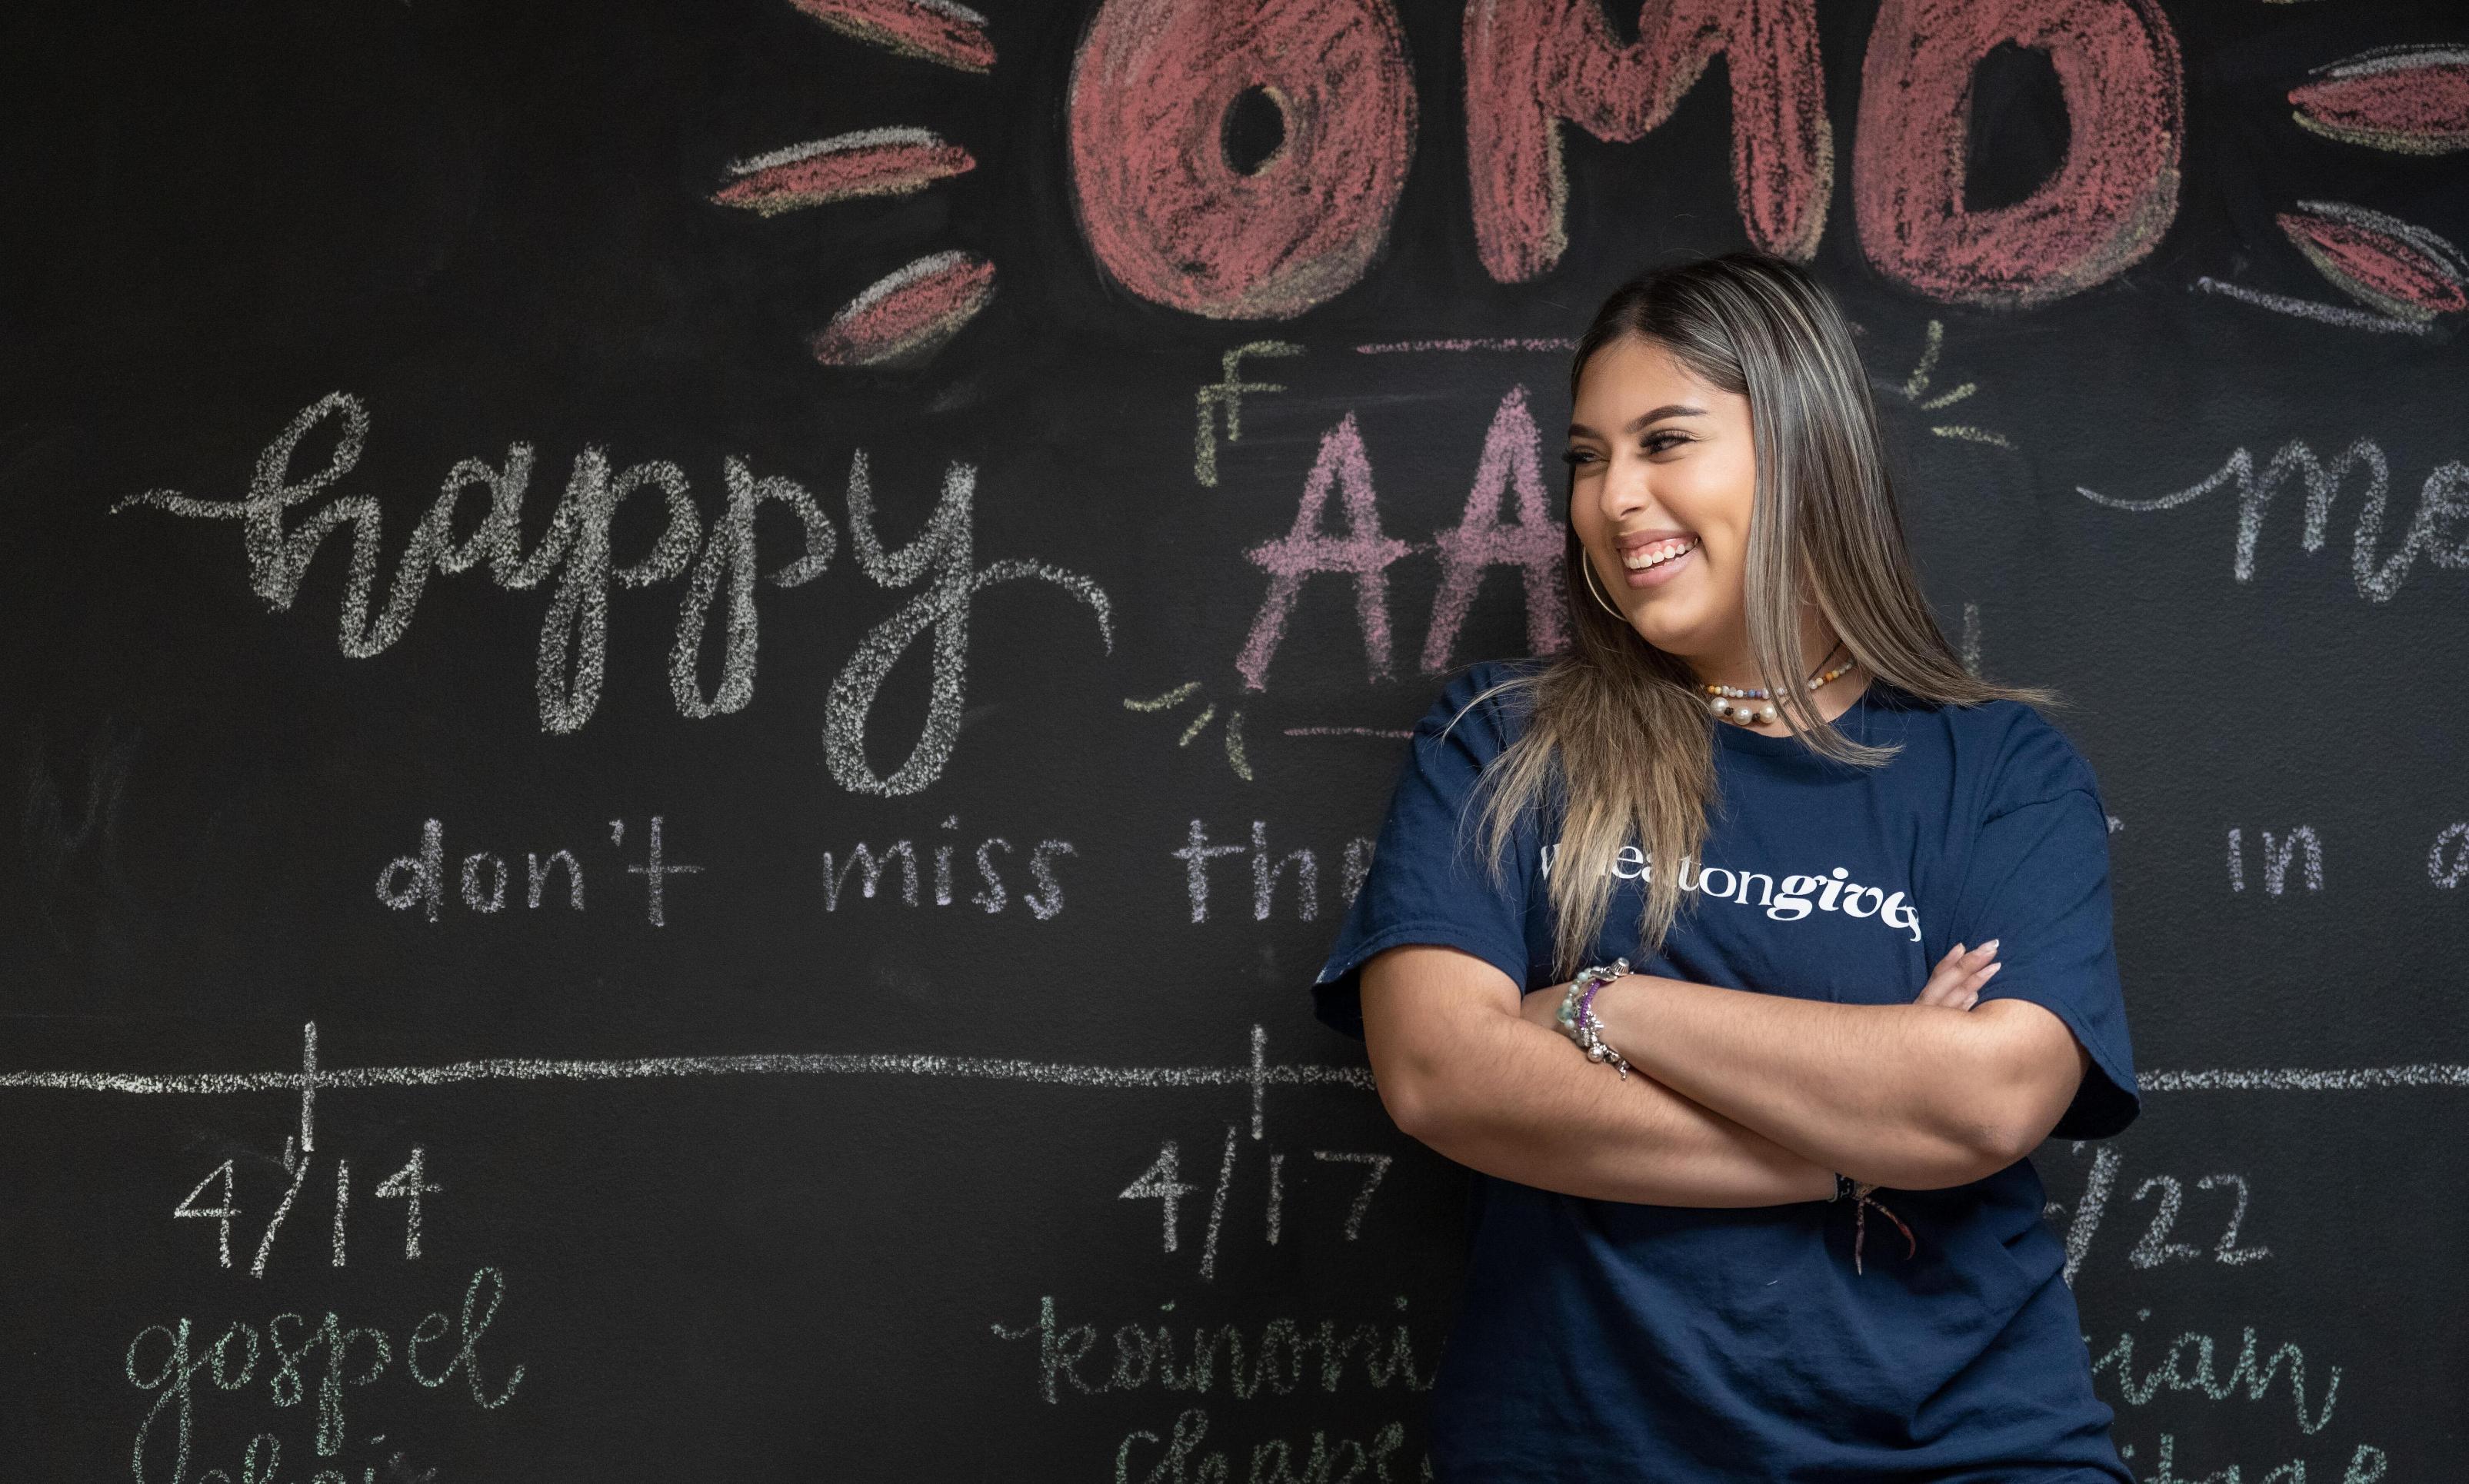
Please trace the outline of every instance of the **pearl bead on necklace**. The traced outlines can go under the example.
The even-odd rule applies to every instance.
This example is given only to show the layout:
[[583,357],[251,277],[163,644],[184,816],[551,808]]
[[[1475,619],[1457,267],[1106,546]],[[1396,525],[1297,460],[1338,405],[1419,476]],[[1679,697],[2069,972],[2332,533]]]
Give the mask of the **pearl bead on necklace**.
[[[1745,688],[1709,683],[1699,686],[1711,698],[1709,707],[1715,717],[1746,727],[1775,723],[1780,718],[1779,709],[1770,698],[1770,692],[1762,688]],[[1856,659],[1847,659],[1840,665],[1812,674],[1804,681],[1805,690],[1812,693],[1850,672],[1858,663]],[[1764,702],[1760,705],[1735,704],[1742,700]]]

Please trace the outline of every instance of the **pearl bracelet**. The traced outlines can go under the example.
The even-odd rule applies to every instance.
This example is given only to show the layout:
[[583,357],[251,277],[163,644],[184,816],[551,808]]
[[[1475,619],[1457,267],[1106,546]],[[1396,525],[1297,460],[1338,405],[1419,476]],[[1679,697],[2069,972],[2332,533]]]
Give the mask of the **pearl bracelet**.
[[1600,965],[1581,970],[1570,985],[1556,1017],[1562,1032],[1584,1050],[1590,1062],[1612,1063],[1625,1081],[1630,1069],[1627,1061],[1601,1038],[1601,1023],[1590,1006],[1599,988],[1631,971],[1628,961],[1623,957],[1608,965]]

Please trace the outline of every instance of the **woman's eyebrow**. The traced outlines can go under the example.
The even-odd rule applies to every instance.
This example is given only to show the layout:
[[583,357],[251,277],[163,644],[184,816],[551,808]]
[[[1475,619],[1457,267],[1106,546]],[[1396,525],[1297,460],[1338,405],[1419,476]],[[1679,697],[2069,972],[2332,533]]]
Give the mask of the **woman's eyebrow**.
[[[1655,422],[1668,417],[1684,417],[1706,416],[1705,409],[1684,404],[1667,404],[1645,413],[1629,421],[1623,428],[1624,433],[1633,433]],[[1568,426],[1568,437],[1599,438],[1603,436],[1585,424],[1574,422]]]
[[1624,427],[1624,433],[1634,433],[1653,422],[1668,417],[1691,417],[1706,415],[1705,409],[1684,404],[1668,404],[1649,411],[1629,421]]

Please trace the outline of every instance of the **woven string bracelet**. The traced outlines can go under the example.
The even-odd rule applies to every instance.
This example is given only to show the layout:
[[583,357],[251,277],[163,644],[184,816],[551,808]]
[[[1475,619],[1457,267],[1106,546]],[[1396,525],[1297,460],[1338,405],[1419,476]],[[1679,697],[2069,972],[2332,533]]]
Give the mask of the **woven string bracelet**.
[[1838,1172],[1835,1176],[1835,1192],[1830,1200],[1838,1200],[1850,1197],[1856,1203],[1856,1232],[1855,1250],[1856,1273],[1862,1271],[1862,1247],[1865,1236],[1865,1213],[1870,1206],[1878,1209],[1903,1232],[1907,1242],[1907,1257],[1916,1254],[1916,1241],[1909,1227],[1885,1205],[1874,1199],[1871,1193],[1880,1188],[1877,1183],[1857,1181]]

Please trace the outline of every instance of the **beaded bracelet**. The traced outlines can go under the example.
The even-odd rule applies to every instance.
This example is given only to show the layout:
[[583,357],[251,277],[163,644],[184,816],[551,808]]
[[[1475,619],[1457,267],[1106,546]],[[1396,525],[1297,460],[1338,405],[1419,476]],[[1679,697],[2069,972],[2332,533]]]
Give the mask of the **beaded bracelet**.
[[1608,965],[1594,966],[1581,970],[1566,992],[1556,1017],[1561,1031],[1583,1049],[1591,1062],[1612,1063],[1625,1081],[1629,1071],[1629,1063],[1601,1037],[1601,1022],[1590,1007],[1595,993],[1601,987],[1631,971],[1625,956]]

